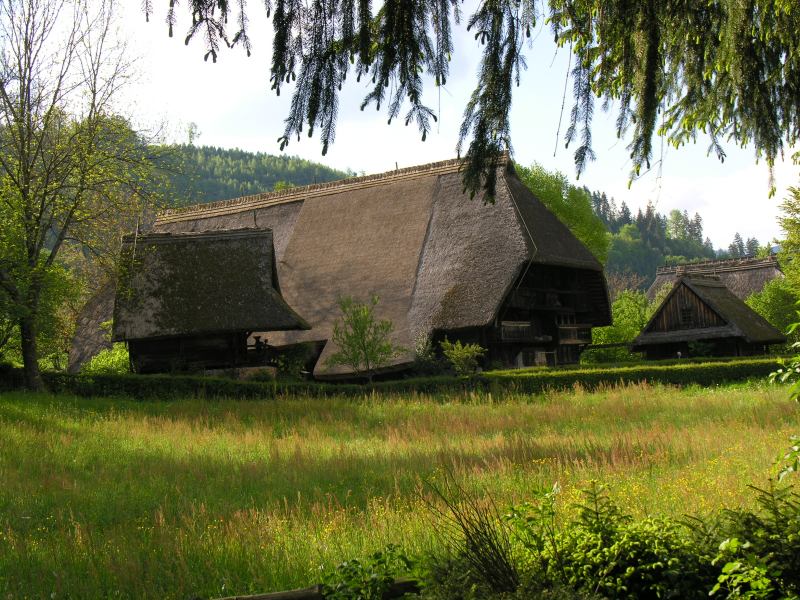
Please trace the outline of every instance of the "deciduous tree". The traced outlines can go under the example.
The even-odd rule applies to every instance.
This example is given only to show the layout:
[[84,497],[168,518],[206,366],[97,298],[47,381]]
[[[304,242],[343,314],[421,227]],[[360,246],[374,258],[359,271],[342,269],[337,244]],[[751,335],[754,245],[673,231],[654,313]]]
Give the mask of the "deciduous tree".
[[390,320],[379,320],[375,317],[374,310],[380,300],[374,295],[367,303],[361,303],[349,297],[341,298],[338,304],[342,314],[340,321],[334,325],[332,340],[339,349],[326,361],[331,365],[344,365],[350,367],[356,375],[362,374],[371,382],[376,369],[383,367],[401,350],[390,341],[393,325]]
[[32,390],[43,387],[38,365],[37,335],[48,284],[57,260],[67,246],[77,244],[86,252],[98,251],[98,228],[133,207],[147,183],[149,165],[147,144],[133,133],[125,120],[113,116],[113,100],[130,73],[125,50],[113,40],[113,3],[82,0],[6,0],[0,4],[0,241],[0,285],[18,325],[26,383]]
[[610,237],[601,218],[594,213],[590,193],[584,188],[580,188],[570,185],[566,176],[558,172],[549,172],[540,165],[534,164],[529,168],[517,166],[517,171],[521,180],[571,231],[592,253],[601,263],[605,264],[609,249]]

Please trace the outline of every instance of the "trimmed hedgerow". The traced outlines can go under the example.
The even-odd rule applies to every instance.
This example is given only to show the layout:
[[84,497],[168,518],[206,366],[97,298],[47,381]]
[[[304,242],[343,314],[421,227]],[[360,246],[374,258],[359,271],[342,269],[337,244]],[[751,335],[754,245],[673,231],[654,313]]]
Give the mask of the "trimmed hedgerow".
[[[475,392],[499,395],[510,393],[539,393],[549,390],[569,389],[578,386],[592,390],[600,386],[646,382],[670,385],[715,385],[765,377],[778,366],[773,358],[758,358],[719,362],[660,365],[640,365],[627,367],[561,370],[500,371],[479,374],[469,377],[437,376],[378,382],[369,386],[343,383],[252,381],[185,375],[134,375],[45,373],[43,378],[51,391],[72,393],[81,396],[121,396],[139,399],[173,399],[187,397],[254,399],[296,395],[311,397],[342,396],[361,396],[372,393],[391,394],[454,394]],[[3,373],[6,388],[18,386],[22,380],[13,373]]]
[[284,383],[253,381],[242,381],[233,379],[182,375],[83,375],[75,375],[60,373],[48,373],[43,376],[48,387],[52,392],[67,392],[82,396],[92,396],[127,397],[137,399],[152,399],[169,400],[190,397],[213,398],[263,399],[296,394],[319,396],[363,393],[364,387],[356,385],[339,385],[308,383]]
[[486,383],[492,382],[501,386],[523,392],[538,392],[549,388],[564,389],[578,384],[586,388],[592,389],[601,385],[635,383],[643,382],[676,385],[712,385],[767,377],[777,364],[774,358],[758,358],[718,362],[659,365],[639,365],[628,367],[571,370],[567,371],[533,371],[525,372],[503,371],[484,374],[480,379]]

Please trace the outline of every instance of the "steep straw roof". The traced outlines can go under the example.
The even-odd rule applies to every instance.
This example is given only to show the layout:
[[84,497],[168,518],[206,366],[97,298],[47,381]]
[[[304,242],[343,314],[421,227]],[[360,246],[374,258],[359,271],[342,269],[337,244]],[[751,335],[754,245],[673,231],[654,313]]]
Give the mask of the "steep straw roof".
[[[634,349],[644,346],[667,343],[729,338],[740,338],[750,343],[759,344],[774,344],[786,342],[786,338],[782,334],[726,287],[725,283],[718,277],[692,275],[682,276],[676,280],[671,291],[663,301],[642,333],[635,339],[632,345]],[[671,331],[648,331],[660,312],[665,307],[681,285],[685,285],[694,293],[724,321],[724,325],[714,327],[683,329]]]
[[738,297],[743,300],[752,294],[761,291],[767,283],[773,279],[784,276],[778,265],[776,257],[772,255],[765,258],[746,258],[715,260],[658,267],[656,278],[648,290],[648,297],[652,300],[660,289],[666,285],[672,285],[681,274],[690,275],[713,276],[719,277],[726,287]]
[[[517,179],[510,162],[499,169],[496,204],[485,206],[480,196],[471,200],[463,190],[458,159],[368,176],[173,210],[159,215],[155,227],[159,231],[223,230],[244,225],[269,227],[274,231],[277,266],[284,299],[311,324],[311,331],[268,333],[269,344],[283,345],[307,341],[327,341],[340,315],[336,300],[347,295],[362,301],[378,294],[377,317],[393,321],[394,343],[406,349],[393,362],[397,365],[412,361],[414,340],[435,330],[485,326],[492,322],[509,290],[527,265],[558,265],[593,271],[602,282],[602,267],[589,251]],[[346,367],[329,368],[325,361],[337,349],[328,341],[314,372],[317,376],[346,375]],[[608,297],[598,299],[596,324],[609,323]]]
[[112,348],[112,343],[109,337],[109,332],[104,325],[110,322],[113,312],[115,292],[114,282],[107,282],[93,295],[79,313],[74,334],[70,345],[68,357],[68,372],[76,372],[93,357],[103,350]]
[[268,328],[276,330],[307,328],[307,324],[284,302],[277,288],[272,245],[272,232],[268,229],[251,229],[190,233],[155,233],[127,237],[123,240],[122,259],[123,270],[116,294],[113,337],[114,341],[233,332],[251,332]]

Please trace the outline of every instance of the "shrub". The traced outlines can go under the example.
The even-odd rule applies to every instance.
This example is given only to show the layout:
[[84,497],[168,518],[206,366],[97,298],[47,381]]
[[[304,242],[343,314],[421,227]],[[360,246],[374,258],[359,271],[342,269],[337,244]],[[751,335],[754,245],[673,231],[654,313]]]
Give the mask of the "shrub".
[[439,343],[444,355],[448,359],[457,375],[464,376],[474,374],[477,370],[479,358],[485,354],[486,350],[476,343],[464,344],[458,339],[454,344],[446,338]]
[[324,574],[321,589],[322,596],[327,600],[382,600],[391,589],[397,577],[410,573],[414,566],[413,562],[402,552],[398,546],[390,544],[384,549],[374,553],[366,559],[362,561],[355,559],[340,563],[335,569]]
[[597,484],[586,490],[576,518],[556,519],[554,494],[543,494],[538,501],[514,507],[506,518],[522,550],[519,560],[528,567],[523,578],[532,587],[561,587],[587,594],[599,593],[604,598],[704,598],[710,596],[728,598],[797,598],[800,591],[800,554],[796,551],[800,536],[800,497],[789,488],[751,488],[757,493],[757,510],[725,510],[711,519],[694,518],[683,520],[646,518],[636,521],[621,511]]
[[446,366],[442,358],[436,355],[432,340],[429,335],[422,333],[414,341],[414,363],[412,369],[414,374],[418,376],[424,376],[441,375],[445,372]]
[[130,372],[130,363],[128,350],[124,343],[116,343],[109,349],[105,349],[93,357],[81,368],[81,372],[85,374],[126,374]]
[[622,513],[598,485],[584,491],[585,502],[580,508],[577,525],[562,535],[559,543],[565,583],[580,589],[597,591],[607,597],[658,598],[704,598],[713,582],[683,527],[673,520],[648,518],[637,521]]
[[277,375],[279,379],[294,380],[302,380],[309,362],[316,356],[315,344],[311,343],[301,343],[281,349],[276,359],[277,367]]
[[329,365],[347,365],[357,374],[364,374],[370,384],[374,375],[374,371],[384,366],[402,350],[390,342],[393,326],[390,320],[376,320],[374,310],[380,300],[377,296],[373,296],[368,303],[360,303],[349,297],[341,298],[338,303],[342,315],[340,320],[334,324],[332,340],[339,350],[326,360]]
[[720,570],[717,589],[727,589],[730,597],[757,598],[790,597],[797,598],[800,594],[800,553],[797,548],[800,543],[800,497],[788,487],[777,487],[771,483],[765,488],[750,487],[756,492],[760,510],[752,511],[738,509],[723,511],[715,525],[722,533],[714,563]]

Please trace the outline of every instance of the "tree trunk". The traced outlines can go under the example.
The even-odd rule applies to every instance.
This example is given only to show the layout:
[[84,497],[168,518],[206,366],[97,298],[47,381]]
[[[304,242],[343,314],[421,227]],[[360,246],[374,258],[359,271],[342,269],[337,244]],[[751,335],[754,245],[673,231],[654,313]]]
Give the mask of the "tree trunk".
[[36,343],[36,330],[34,316],[27,316],[20,319],[21,348],[23,359],[25,384],[27,389],[34,391],[43,391],[45,387],[39,368],[38,361],[38,353]]

